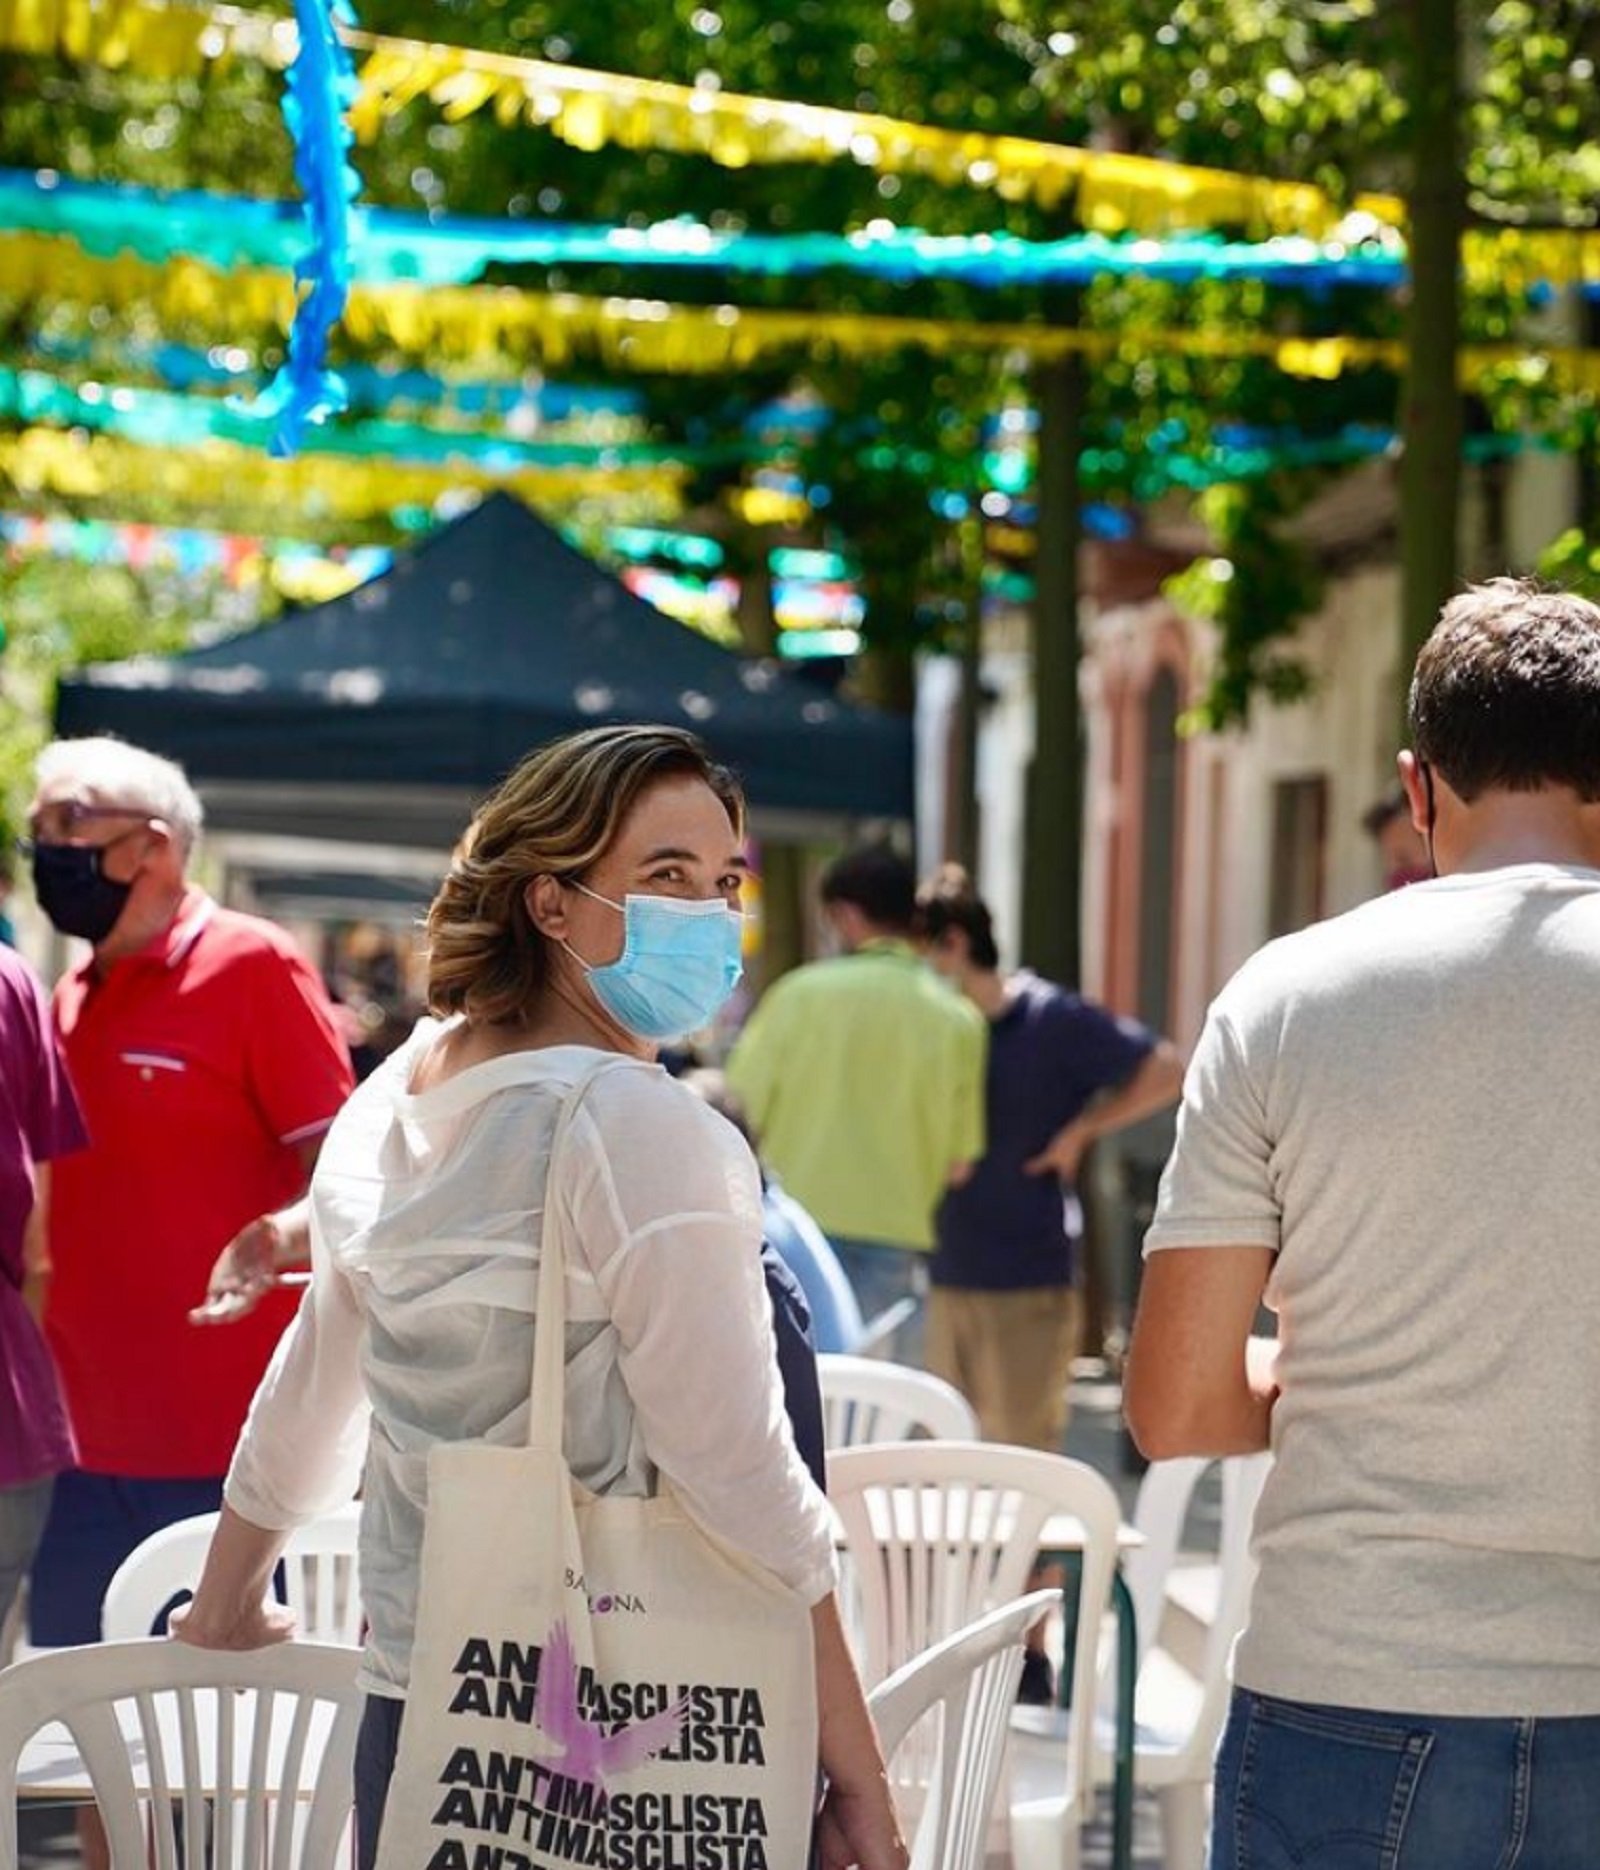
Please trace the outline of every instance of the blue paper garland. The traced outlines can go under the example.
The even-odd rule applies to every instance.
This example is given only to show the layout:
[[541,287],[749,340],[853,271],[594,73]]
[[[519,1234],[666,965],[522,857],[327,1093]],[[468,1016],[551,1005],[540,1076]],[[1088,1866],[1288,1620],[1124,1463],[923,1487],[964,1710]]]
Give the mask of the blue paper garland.
[[350,0],[295,0],[300,45],[286,76],[283,112],[294,142],[294,168],[303,192],[310,245],[295,263],[294,274],[302,293],[290,334],[286,362],[258,397],[240,406],[242,414],[275,422],[268,452],[279,458],[294,455],[307,428],[348,408],[348,386],[326,363],[329,335],[343,313],[351,285],[350,214],[361,180],[348,159],[353,140],[346,114],[356,97],[356,79],[348,54],[336,32],[336,23],[355,24]]
[[[1286,237],[1248,244],[1206,235],[1130,240],[1085,233],[1035,242],[1000,231],[968,236],[933,236],[912,227],[875,226],[852,234],[732,232],[681,219],[639,228],[477,217],[364,207],[346,228],[344,260],[351,279],[378,284],[405,281],[431,286],[470,284],[493,265],[607,265],[780,278],[837,270],[898,283],[939,278],[981,289],[1085,282],[1109,274],[1134,274],[1186,285],[1202,279],[1247,278],[1284,286],[1396,288],[1408,277],[1400,236],[1386,233],[1354,245]],[[291,264],[296,256],[300,204],[195,190],[157,191],[132,185],[78,182],[53,173],[0,169],[0,228],[66,235],[93,254],[133,251],[155,265],[185,254],[218,266]]]

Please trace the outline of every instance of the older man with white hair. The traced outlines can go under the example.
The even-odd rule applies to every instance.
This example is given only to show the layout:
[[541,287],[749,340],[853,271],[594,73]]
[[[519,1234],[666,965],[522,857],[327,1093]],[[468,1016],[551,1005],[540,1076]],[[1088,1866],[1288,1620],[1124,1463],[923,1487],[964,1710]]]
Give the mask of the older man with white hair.
[[178,765],[114,739],[58,740],[40,756],[27,843],[39,905],[60,932],[89,942],[92,952],[57,985],[53,1015],[88,1122],[90,1149],[58,1165],[50,1227],[54,1274],[44,1313],[79,1443],[81,1468],[62,1476],[33,1576],[30,1633],[43,1646],[96,1641],[103,1590],[120,1562],[147,1534],[181,1517],[214,1508],[244,1413],[290,1311],[279,1293],[226,1332],[201,1330],[189,1320],[223,1251],[270,1253],[270,1216],[302,1191],[325,1130],[352,1087],[349,1061],[318,974],[283,933],[265,921],[220,908],[186,876],[202,817],[199,799]]

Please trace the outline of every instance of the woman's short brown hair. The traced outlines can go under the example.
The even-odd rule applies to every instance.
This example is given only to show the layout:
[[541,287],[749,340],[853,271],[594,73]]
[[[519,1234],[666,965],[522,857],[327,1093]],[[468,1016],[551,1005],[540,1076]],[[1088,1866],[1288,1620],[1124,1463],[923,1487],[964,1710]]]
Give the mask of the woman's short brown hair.
[[670,777],[702,779],[723,804],[736,833],[743,835],[744,801],[738,782],[692,734],[665,726],[604,726],[566,736],[529,754],[480,807],[463,837],[427,917],[429,1007],[438,1014],[465,1013],[470,1020],[492,1024],[518,1022],[528,1014],[545,984],[549,967],[545,941],[529,918],[524,898],[527,883],[542,874],[579,879],[605,854],[637,800],[652,786]]

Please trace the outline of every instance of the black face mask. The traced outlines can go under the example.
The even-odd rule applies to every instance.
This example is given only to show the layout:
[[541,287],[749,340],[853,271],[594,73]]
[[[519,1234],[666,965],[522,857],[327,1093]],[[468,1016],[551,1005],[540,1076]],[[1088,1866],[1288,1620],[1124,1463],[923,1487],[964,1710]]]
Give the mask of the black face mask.
[[38,903],[57,931],[98,944],[111,934],[127,902],[132,886],[131,882],[118,882],[103,875],[104,847],[35,842],[32,855],[32,874]]

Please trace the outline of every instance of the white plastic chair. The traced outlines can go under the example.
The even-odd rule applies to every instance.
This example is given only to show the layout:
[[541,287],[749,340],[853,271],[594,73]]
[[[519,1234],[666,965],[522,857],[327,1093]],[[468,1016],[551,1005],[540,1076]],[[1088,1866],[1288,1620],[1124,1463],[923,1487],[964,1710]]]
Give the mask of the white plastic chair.
[[817,1361],[824,1412],[825,1443],[830,1450],[874,1443],[905,1441],[920,1436],[938,1440],[978,1441],[979,1427],[975,1413],[960,1392],[937,1376],[892,1362],[843,1354],[822,1354]]
[[[1222,1459],[1182,1458],[1151,1465],[1141,1485],[1132,1520],[1144,1542],[1124,1559],[1124,1574],[1136,1611],[1139,1669],[1135,1700],[1135,1784],[1156,1792],[1161,1819],[1164,1864],[1168,1870],[1204,1870],[1208,1824],[1207,1799],[1215,1750],[1229,1703],[1231,1649],[1247,1618],[1255,1570],[1249,1547],[1255,1509],[1272,1457],[1261,1454]],[[1028,1709],[1014,1720],[1013,1753],[1015,1784],[1022,1797],[1060,1773],[1060,1718]],[[1209,1568],[1185,1568],[1175,1565],[1196,1486],[1213,1464],[1220,1466],[1222,1504],[1217,1563]],[[1173,1587],[1193,1578],[1210,1586],[1197,1669],[1160,1641]],[[1112,1688],[1103,1678],[1095,1734],[1095,1776],[1106,1781],[1112,1772]],[[1025,1850],[1017,1855],[1017,1870],[1058,1861],[1047,1850],[1036,1858]]]
[[887,1761],[891,1789],[911,1839],[911,1870],[983,1870],[992,1807],[1002,1768],[1008,1720],[1020,1675],[1025,1634],[1053,1606],[1054,1592],[1037,1592],[991,1612],[916,1657],[873,1691],[869,1703]]
[[914,1295],[905,1295],[864,1322],[851,1347],[851,1353],[859,1357],[889,1360],[888,1355],[901,1329],[915,1317],[922,1301]]
[[292,1643],[254,1651],[203,1651],[171,1640],[81,1646],[40,1654],[0,1673],[0,1870],[17,1870],[17,1796],[92,1787],[109,1841],[112,1870],[262,1870],[330,1870],[351,1825],[353,1755],[363,1699],[355,1684],[357,1653],[349,1648]]
[[1126,1573],[1138,1616],[1140,1666],[1136,1698],[1135,1781],[1158,1792],[1167,1870],[1203,1870],[1208,1826],[1206,1801],[1213,1761],[1231,1693],[1230,1665],[1235,1640],[1247,1620],[1256,1571],[1250,1548],[1256,1506],[1272,1460],[1264,1453],[1220,1460],[1222,1506],[1214,1592],[1198,1676],[1159,1640],[1169,1597],[1186,1574],[1174,1564],[1194,1489],[1212,1461],[1201,1459],[1157,1463],[1146,1472],[1133,1521],[1146,1534],[1147,1544],[1128,1559]]
[[[286,1602],[296,1615],[296,1636],[304,1640],[353,1645],[361,1639],[362,1613],[356,1564],[359,1505],[353,1502],[296,1529],[290,1536],[282,1559]],[[180,1594],[191,1593],[198,1582],[218,1515],[204,1514],[173,1523],[145,1539],[123,1562],[108,1585],[102,1608],[102,1635],[110,1642],[151,1636],[162,1613]]]
[[1117,1497],[1104,1478],[1084,1463],[1044,1452],[976,1442],[910,1442],[843,1449],[829,1459],[830,1497],[844,1534],[847,1613],[857,1633],[864,1680],[875,1685],[927,1648],[985,1613],[1022,1596],[1040,1547],[1081,1551],[1071,1705],[1047,1794],[1019,1802],[1014,1787],[1009,1809],[1014,1849],[1025,1831],[1048,1834],[1064,1865],[1075,1861],[1077,1835],[1093,1798],[1091,1763],[1098,1641],[1108,1608],[1120,1515]]

